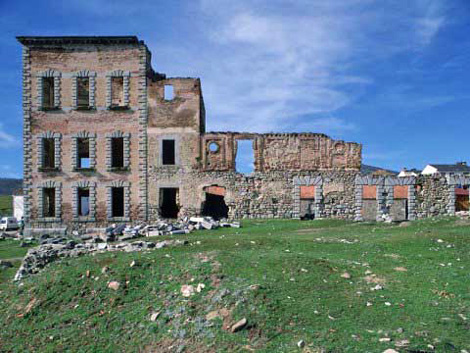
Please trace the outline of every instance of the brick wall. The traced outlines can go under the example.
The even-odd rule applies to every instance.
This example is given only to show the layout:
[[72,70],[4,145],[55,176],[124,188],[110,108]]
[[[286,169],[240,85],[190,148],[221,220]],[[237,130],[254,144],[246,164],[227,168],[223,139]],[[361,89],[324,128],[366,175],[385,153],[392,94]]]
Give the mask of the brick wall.
[[[25,178],[28,197],[28,216],[31,220],[31,226],[38,228],[57,227],[65,224],[79,227],[84,226],[103,226],[107,224],[107,187],[110,182],[121,182],[130,184],[130,202],[128,206],[130,219],[138,219],[142,217],[141,206],[142,200],[140,196],[142,185],[142,153],[139,148],[142,137],[142,117],[141,106],[142,66],[147,65],[140,54],[146,52],[146,48],[140,44],[126,45],[94,45],[84,44],[76,45],[64,44],[62,45],[33,45],[25,50],[29,53],[28,61],[30,74],[24,83],[25,93],[31,97],[31,109],[25,125],[29,137],[24,146],[30,166],[25,171]],[[109,150],[107,143],[107,134],[119,132],[129,137],[129,169],[121,172],[113,172],[107,167]],[[49,182],[54,182],[61,186],[61,207],[60,218],[57,222],[43,221],[38,211],[40,204],[41,191],[40,186]],[[120,111],[112,111],[108,109],[108,74],[116,69],[128,73],[128,86],[126,90],[129,109]],[[75,201],[74,194],[80,182],[95,185],[96,199],[94,216],[80,222],[75,219]],[[82,133],[93,138],[95,157],[94,170],[78,171],[74,169],[74,160],[75,136]],[[42,171],[39,154],[41,141],[40,137],[50,133],[60,136],[59,156],[60,164],[56,171]],[[41,94],[39,81],[42,73],[52,71],[59,74],[58,109],[45,111],[39,104]],[[90,94],[91,110],[76,110],[74,105],[76,72],[86,72],[93,76],[93,98]]]

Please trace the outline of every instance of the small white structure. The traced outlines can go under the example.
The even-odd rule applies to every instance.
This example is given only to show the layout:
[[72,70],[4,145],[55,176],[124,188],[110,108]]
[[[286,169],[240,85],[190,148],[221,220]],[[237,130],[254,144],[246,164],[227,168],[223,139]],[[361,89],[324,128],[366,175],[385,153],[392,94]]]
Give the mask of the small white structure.
[[23,218],[24,214],[24,196],[22,195],[13,195],[13,218],[14,216],[17,220],[21,220]]
[[400,178],[409,177],[418,177],[419,173],[420,172],[415,169],[408,170],[405,168],[403,168],[397,176]]
[[421,174],[424,175],[433,175],[438,173],[438,169],[435,167],[429,164],[428,165],[427,164],[423,170],[422,170]]

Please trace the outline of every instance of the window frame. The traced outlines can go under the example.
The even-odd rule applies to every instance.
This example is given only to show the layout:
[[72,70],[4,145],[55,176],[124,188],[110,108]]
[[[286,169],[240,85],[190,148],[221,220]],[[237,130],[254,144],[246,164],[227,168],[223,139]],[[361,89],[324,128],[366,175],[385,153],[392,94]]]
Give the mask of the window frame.
[[[47,69],[47,70],[36,73],[36,81],[37,94],[36,99],[37,103],[37,107],[39,111],[47,111],[56,110],[60,109],[61,101],[61,72],[51,69]],[[44,107],[44,78],[53,78],[53,96],[54,94],[52,107]]]
[[[131,134],[123,132],[118,130],[111,133],[106,134],[106,151],[107,149],[106,158],[106,167],[107,171],[115,171],[113,172],[122,171],[126,171],[130,170],[130,144]],[[113,167],[112,164],[112,138],[123,138],[123,167]]]
[[[78,110],[92,110],[96,109],[95,93],[96,89],[96,76],[97,76],[96,72],[87,70],[82,70],[72,74],[72,105],[73,109]],[[79,90],[78,83],[79,78],[88,78],[89,90],[89,102],[88,107],[78,106],[78,91]]]
[[[130,109],[130,79],[131,75],[130,71],[114,70],[106,74],[106,108],[109,110],[125,110]],[[123,106],[113,106],[112,101],[112,78],[116,78],[121,76],[123,80]]]
[[[62,135],[59,133],[47,131],[37,135],[37,161],[38,171],[42,172],[55,171],[59,171],[61,168],[61,143]],[[45,154],[44,147],[44,139],[54,139],[54,168],[46,167],[44,164],[44,157],[45,159],[44,152]]]
[[[62,200],[62,183],[55,181],[47,181],[42,183],[37,186],[38,190],[37,207],[37,220],[44,222],[61,222]],[[54,217],[46,217],[44,207],[44,199],[45,195],[44,193],[45,189],[51,189],[55,189],[55,212]]]
[[[79,222],[96,222],[96,183],[88,181],[79,181],[74,183],[72,187],[73,189],[73,196],[72,200],[73,212],[74,221]],[[80,208],[79,201],[80,203],[79,192],[80,189],[89,189],[89,214],[86,216],[81,216],[79,213]]]
[[[166,168],[170,168],[179,167],[180,165],[180,136],[179,136],[175,134],[167,134],[169,135],[164,134],[166,135],[162,135],[159,137],[158,146],[159,148],[157,158],[157,164],[159,167]],[[174,142],[174,164],[163,164],[163,141],[165,140],[173,140]]]
[[[73,171],[77,172],[96,171],[96,134],[83,131],[76,134],[72,135],[72,167]],[[90,162],[88,168],[78,168],[79,162],[79,154],[78,147],[79,139],[89,139],[89,158]]]
[[[130,182],[120,180],[118,181],[113,181],[107,185],[107,220],[115,222],[130,222],[130,210],[131,206],[130,201],[130,190],[131,186]],[[113,217],[112,208],[113,203],[112,198],[112,189],[118,187],[122,187],[124,190],[124,217]]]

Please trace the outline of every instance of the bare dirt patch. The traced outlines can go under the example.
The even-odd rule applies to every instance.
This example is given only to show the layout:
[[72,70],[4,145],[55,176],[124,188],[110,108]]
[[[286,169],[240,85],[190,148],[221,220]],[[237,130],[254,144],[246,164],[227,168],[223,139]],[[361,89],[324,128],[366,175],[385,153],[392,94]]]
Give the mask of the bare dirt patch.
[[372,275],[365,276],[364,279],[367,283],[372,284],[381,284],[381,285],[385,284],[386,281],[385,278],[380,277],[375,274],[370,274]]

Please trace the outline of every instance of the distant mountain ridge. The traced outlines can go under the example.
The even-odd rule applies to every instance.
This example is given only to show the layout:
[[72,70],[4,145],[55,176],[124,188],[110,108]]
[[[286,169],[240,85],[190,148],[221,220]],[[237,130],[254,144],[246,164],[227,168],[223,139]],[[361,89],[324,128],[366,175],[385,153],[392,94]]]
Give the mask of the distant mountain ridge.
[[396,176],[399,172],[383,168],[379,167],[362,164],[361,167],[360,172],[363,174],[371,174],[380,170],[395,174]]
[[11,195],[21,193],[22,185],[23,181],[22,179],[6,178],[0,178],[0,195]]

